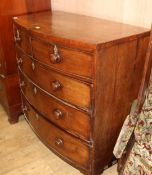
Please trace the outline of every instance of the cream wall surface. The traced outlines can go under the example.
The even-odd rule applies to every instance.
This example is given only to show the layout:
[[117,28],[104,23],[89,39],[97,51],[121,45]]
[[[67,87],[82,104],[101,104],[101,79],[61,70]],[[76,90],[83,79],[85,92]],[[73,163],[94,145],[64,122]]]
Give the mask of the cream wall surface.
[[54,10],[60,10],[68,12],[76,13],[91,16],[113,20],[120,22],[126,23],[139,26],[146,27],[150,28],[152,21],[152,0],[52,0],[52,6]]

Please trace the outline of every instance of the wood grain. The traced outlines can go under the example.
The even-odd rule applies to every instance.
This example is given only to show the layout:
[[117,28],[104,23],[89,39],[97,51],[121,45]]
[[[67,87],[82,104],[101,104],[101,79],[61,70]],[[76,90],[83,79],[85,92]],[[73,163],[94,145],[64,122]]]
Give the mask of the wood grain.
[[[22,58],[22,63],[19,64],[21,70],[36,84],[43,89],[56,97],[61,99],[72,104],[81,108],[83,108],[87,111],[89,111],[91,107],[91,85],[86,83],[82,82],[76,80],[55,72],[41,65],[37,62],[33,60],[29,57],[25,55],[22,54],[17,57]],[[60,87],[56,89],[54,87],[54,83],[55,85],[57,81],[60,85]],[[34,69],[33,71],[32,65],[34,65]],[[74,95],[77,94],[76,96]],[[80,90],[81,88],[81,92]]]
[[[101,162],[109,162],[113,156],[112,151],[114,146],[122,125],[124,121],[130,110],[131,105],[134,99],[136,99],[139,89],[143,70],[143,66],[145,61],[145,57],[148,41],[149,37],[132,42],[130,42],[105,49],[101,50],[96,56],[102,58],[102,60],[97,58],[97,72],[101,72],[97,76],[96,82],[97,89],[95,97],[96,99],[95,107],[96,105],[95,115],[96,113],[95,119],[94,136],[95,144],[94,151],[96,159],[94,166],[99,170],[99,166]],[[100,89],[97,88],[100,86]],[[101,128],[100,126],[104,126]],[[100,146],[102,143],[102,147]]]
[[[46,43],[39,40],[33,38],[31,42],[32,49],[33,53],[33,58],[34,58],[41,62],[41,63],[51,67],[52,68],[64,71],[65,72],[67,72],[75,75],[86,77],[92,79],[94,71],[93,70],[93,56],[90,54],[85,53],[74,50],[68,48],[64,48],[59,46],[57,46],[59,56],[61,60],[59,63],[55,63],[51,62],[51,60],[54,55],[54,48],[56,45],[52,43]],[[82,68],[83,66],[83,70]],[[42,49],[39,49],[40,48]]]
[[[40,14],[19,17],[15,22],[19,25],[29,30],[31,34],[37,37],[49,42],[53,42],[66,47],[70,47],[91,52],[96,50],[96,46],[101,47],[112,45],[126,41],[133,40],[139,37],[144,36],[149,36],[149,30],[120,23],[109,21],[102,19],[94,18],[81,15],[77,15],[63,12],[53,12],[39,13]],[[40,27],[40,29],[35,29],[36,25]],[[47,37],[44,36],[46,33]],[[115,30],[110,30],[113,28]]]
[[26,117],[29,123],[39,137],[48,147],[65,160],[67,159],[69,163],[70,162],[75,166],[80,167],[85,170],[85,171],[90,169],[89,164],[89,155],[90,149],[88,145],[84,144],[83,143],[82,141],[75,138],[61,130],[56,127],[52,124],[48,122],[30,106],[27,101],[23,100],[24,104],[23,105],[27,106],[27,111],[25,111]]
[[[31,81],[24,76],[23,76],[21,72],[20,71],[21,82],[22,82],[24,86],[21,87],[22,91],[24,95],[27,99],[35,108],[35,109],[39,109],[39,112],[45,117],[61,128],[62,128],[68,132],[74,134],[74,135],[83,139],[89,142],[90,140],[91,121],[90,116],[85,113],[72,108],[73,107],[68,107],[68,106],[50,96],[40,89],[41,88],[36,87],[37,91],[37,92],[36,96],[33,92],[33,89],[35,86]],[[55,111],[58,110],[61,112],[61,115],[57,116],[55,115]],[[43,101],[46,103],[41,103]]]

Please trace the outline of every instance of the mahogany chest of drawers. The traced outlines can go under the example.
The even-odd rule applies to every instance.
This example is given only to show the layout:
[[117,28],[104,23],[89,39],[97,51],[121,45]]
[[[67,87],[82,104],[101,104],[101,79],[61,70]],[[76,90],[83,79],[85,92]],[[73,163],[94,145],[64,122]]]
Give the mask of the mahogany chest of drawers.
[[50,10],[51,8],[51,1],[49,0],[1,0],[0,3],[0,102],[4,107],[8,114],[8,119],[10,123],[15,123],[17,122],[22,110],[21,109],[21,101],[19,84],[19,80],[17,70],[16,60],[13,35],[12,18],[13,16],[27,13],[31,13],[41,11]]
[[131,103],[136,97],[139,89],[149,35],[149,31],[141,28],[109,21],[78,15],[61,12],[46,12],[22,16],[14,20],[14,35],[16,39],[16,44],[17,58],[24,114],[27,120],[35,132],[39,137],[53,152],[85,174],[94,175],[100,174],[104,169],[108,165],[113,161],[113,149],[121,127],[126,116],[130,110]]

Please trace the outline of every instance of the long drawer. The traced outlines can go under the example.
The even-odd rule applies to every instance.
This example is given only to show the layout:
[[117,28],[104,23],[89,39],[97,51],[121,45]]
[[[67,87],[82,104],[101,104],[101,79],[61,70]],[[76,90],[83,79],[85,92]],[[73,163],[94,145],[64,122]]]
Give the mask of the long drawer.
[[52,124],[50,123],[42,117],[31,107],[27,101],[23,98],[24,111],[27,119],[29,123],[43,142],[49,147],[56,153],[58,154],[69,162],[76,164],[80,167],[84,169],[88,169],[89,167],[89,153],[90,149],[88,145],[84,144],[83,142],[76,138],[68,134],[56,127]]
[[42,90],[34,85],[31,81],[20,72],[21,86],[22,91],[27,100],[37,109],[38,109],[41,114],[47,118],[52,122],[67,131],[75,135],[76,136],[88,141],[90,140],[90,117],[86,114],[85,113],[72,108],[56,100],[47,94]]
[[91,85],[71,78],[55,72],[51,70],[44,67],[27,56],[18,51],[18,60],[19,68],[35,83],[40,87],[51,94],[58,98],[63,100],[74,105],[84,109],[85,110],[89,110],[91,107]]

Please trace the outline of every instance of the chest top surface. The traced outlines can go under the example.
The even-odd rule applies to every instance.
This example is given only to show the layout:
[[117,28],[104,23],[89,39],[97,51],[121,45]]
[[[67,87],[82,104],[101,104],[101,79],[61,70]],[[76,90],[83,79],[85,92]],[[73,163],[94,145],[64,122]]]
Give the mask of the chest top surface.
[[[86,16],[58,11],[48,11],[27,15],[21,16],[14,22],[22,27],[28,29],[35,37],[36,35],[42,39],[55,42],[69,47],[69,46],[80,49],[85,50],[91,51],[96,50],[97,46],[101,48],[108,46],[113,45],[145,36],[149,36],[149,29],[142,28],[116,22]],[[34,28],[38,26],[38,29]]]

